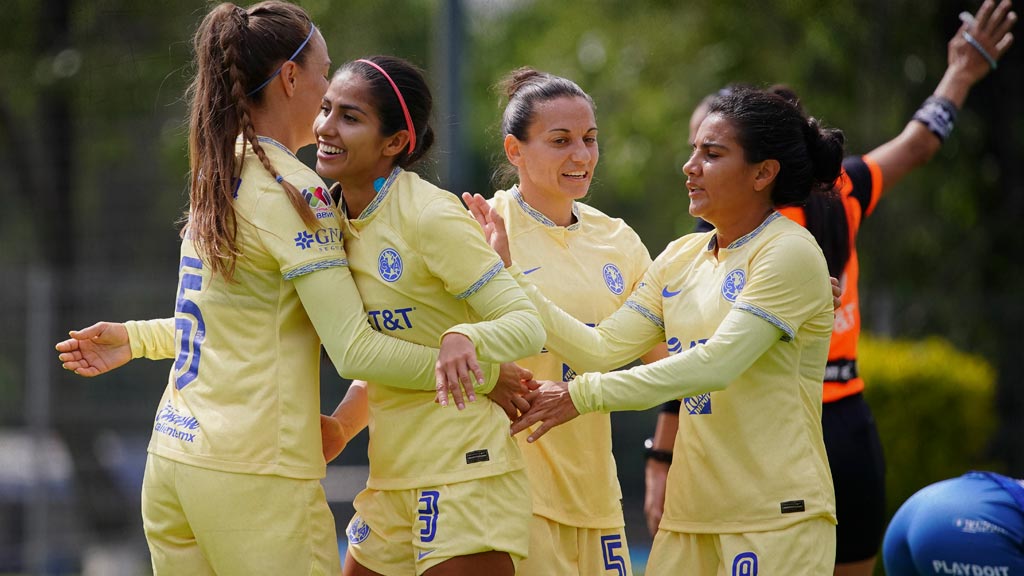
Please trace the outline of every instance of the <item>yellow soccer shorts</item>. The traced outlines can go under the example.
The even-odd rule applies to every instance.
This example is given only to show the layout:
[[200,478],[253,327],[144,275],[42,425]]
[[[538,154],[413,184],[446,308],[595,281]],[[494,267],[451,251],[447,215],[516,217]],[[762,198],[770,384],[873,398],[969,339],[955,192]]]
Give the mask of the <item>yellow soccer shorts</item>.
[[655,538],[645,576],[677,576],[681,574],[696,576],[829,576],[833,574],[836,546],[835,525],[825,518],[812,518],[780,530],[730,534],[706,534],[684,533],[659,530]]
[[404,490],[362,490],[353,503],[356,513],[347,527],[348,552],[361,566],[382,574],[419,574],[451,558],[490,551],[507,552],[515,565],[528,554],[529,542],[529,524],[531,516],[531,499],[525,470],[519,470],[500,475],[451,484]]
[[258,574],[338,575],[341,571],[334,520],[319,480],[224,472],[186,465],[150,453],[147,460],[142,492],[142,513],[145,532],[152,558],[153,573],[157,576],[190,575],[247,576]]
[[534,515],[531,524],[529,556],[518,565],[517,576],[633,576],[624,527],[601,529],[580,528],[559,523],[545,517]]

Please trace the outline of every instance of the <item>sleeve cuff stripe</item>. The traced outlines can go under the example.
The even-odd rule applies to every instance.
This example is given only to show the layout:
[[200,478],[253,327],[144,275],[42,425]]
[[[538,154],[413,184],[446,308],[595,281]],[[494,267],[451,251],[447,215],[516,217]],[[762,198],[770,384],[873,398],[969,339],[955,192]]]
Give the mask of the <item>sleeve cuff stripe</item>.
[[324,260],[304,265],[283,274],[284,280],[292,280],[301,276],[320,270],[337,267],[345,267],[349,265],[347,259],[332,259],[328,260]]
[[645,307],[631,300],[626,301],[625,306],[640,314],[646,318],[661,329],[664,330],[665,326],[663,319]]
[[502,262],[498,261],[476,282],[465,291],[455,296],[456,300],[463,300],[473,295],[497,275],[504,267]]
[[764,310],[746,303],[736,303],[735,308],[752,314],[763,319],[783,331],[784,335],[782,340],[786,342],[792,341],[795,336],[795,332],[787,324],[777,317]]

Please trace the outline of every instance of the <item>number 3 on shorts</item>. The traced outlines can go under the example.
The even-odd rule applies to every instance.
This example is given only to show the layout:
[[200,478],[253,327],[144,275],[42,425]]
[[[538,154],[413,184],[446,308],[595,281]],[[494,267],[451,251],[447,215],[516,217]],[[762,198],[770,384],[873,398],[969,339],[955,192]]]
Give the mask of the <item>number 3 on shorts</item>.
[[[197,272],[202,270],[202,260],[189,257],[182,257],[179,267],[180,282],[175,309],[176,313],[175,324],[176,333],[180,331],[178,353],[174,366],[176,388],[180,390],[193,381],[198,375],[202,344],[205,337],[205,324],[199,307],[185,291],[199,291],[202,287],[202,276]],[[196,269],[197,273],[189,272],[185,269]]]
[[614,572],[618,576],[627,576],[625,559],[617,552],[623,547],[621,534],[610,534],[601,537],[601,543],[605,570]]

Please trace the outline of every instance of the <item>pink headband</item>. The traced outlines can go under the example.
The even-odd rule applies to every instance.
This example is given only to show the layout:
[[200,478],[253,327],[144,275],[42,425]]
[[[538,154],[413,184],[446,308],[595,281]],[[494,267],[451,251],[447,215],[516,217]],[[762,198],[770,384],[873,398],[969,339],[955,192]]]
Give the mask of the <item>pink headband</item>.
[[410,113],[402,94],[400,90],[396,84],[383,68],[377,64],[367,59],[359,59],[358,62],[362,62],[371,66],[380,72],[388,81],[391,85],[398,99],[402,109],[410,136],[409,147],[409,154],[415,150],[416,142],[416,132],[411,117]]

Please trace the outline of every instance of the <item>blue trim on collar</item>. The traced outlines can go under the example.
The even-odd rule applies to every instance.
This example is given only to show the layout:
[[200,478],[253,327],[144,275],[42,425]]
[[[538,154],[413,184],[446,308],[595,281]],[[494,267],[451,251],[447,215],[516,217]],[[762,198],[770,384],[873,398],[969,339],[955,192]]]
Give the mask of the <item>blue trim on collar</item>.
[[391,187],[399,176],[403,171],[401,167],[395,166],[386,180],[377,192],[374,198],[363,211],[356,220],[363,220],[367,219],[380,207],[387,195]]
[[[549,227],[560,227],[542,213],[531,206],[526,202],[518,188],[518,184],[509,189],[513,197],[524,211],[530,216],[538,222]],[[572,213],[577,221],[565,228],[568,230],[575,230],[579,228],[581,221],[578,205],[574,200],[572,207]]]
[[726,249],[736,249],[741,247],[753,239],[772,222],[779,218],[783,217],[778,211],[773,210],[757,228],[730,244]]
[[[758,227],[747,234],[734,241],[728,246],[724,247],[724,249],[734,250],[739,248],[750,241],[755,237],[771,223],[776,220],[784,217],[777,211],[773,210]],[[717,233],[713,233],[705,249],[709,251],[715,248],[717,241]]]
[[282,144],[271,138],[264,136],[258,136],[257,139],[261,144],[268,144],[278,148],[286,153],[293,158],[297,159],[296,155],[286,147]]

